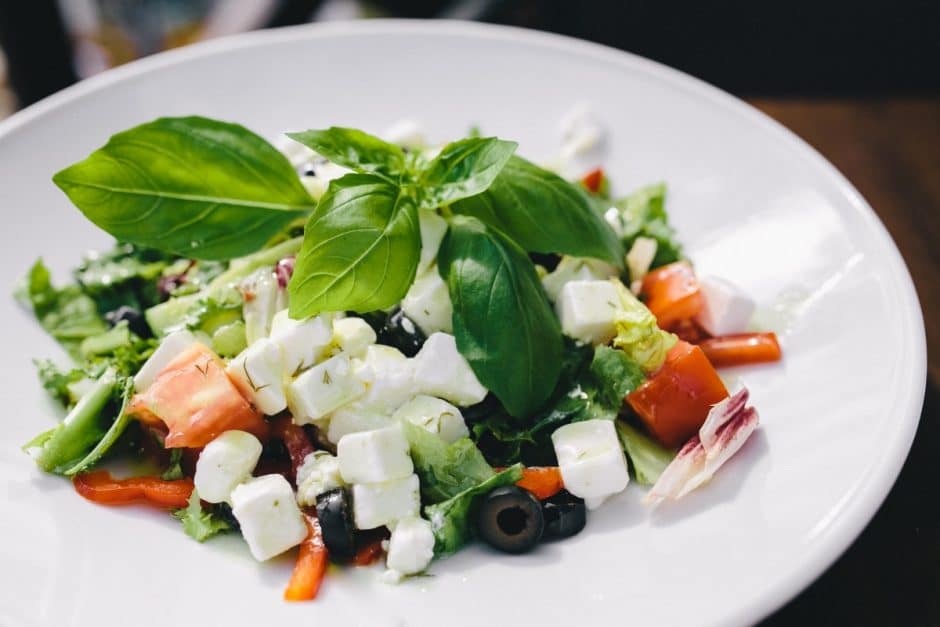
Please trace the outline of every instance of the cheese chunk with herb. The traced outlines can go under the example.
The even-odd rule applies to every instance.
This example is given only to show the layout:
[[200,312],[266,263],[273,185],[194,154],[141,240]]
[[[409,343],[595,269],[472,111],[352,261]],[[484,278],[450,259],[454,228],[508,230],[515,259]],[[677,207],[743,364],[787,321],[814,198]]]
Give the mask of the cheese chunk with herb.
[[223,433],[207,444],[199,455],[195,470],[194,479],[195,488],[201,499],[211,503],[228,502],[235,487],[251,477],[252,472],[261,456],[262,448],[261,442],[254,435],[238,430],[231,430]]
[[401,303],[402,311],[427,335],[440,331],[452,333],[452,323],[453,309],[447,286],[442,279],[436,269],[432,269],[417,277]]
[[393,529],[389,542],[386,563],[388,569],[402,575],[412,575],[417,574],[425,570],[433,559],[435,539],[429,522],[419,517],[401,518]]
[[348,356],[341,353],[317,365],[297,377],[287,388],[288,405],[296,424],[312,423],[326,416],[341,406],[362,396],[366,389],[363,383],[354,375],[352,365]]
[[482,401],[488,392],[479,381],[465,358],[459,353],[454,336],[446,333],[435,333],[428,337],[415,359],[414,375],[416,392],[442,398],[460,406],[468,406]]
[[274,415],[287,408],[284,381],[282,348],[267,338],[262,338],[249,346],[231,361],[227,367],[226,372],[248,399],[266,415]]
[[352,489],[352,500],[355,526],[359,529],[366,530],[384,526],[392,527],[401,519],[417,517],[420,508],[419,479],[414,473],[405,477],[378,483],[355,484]]
[[291,486],[282,475],[272,474],[251,479],[237,486],[233,491],[231,497],[233,514],[238,522],[243,536],[246,541],[253,556],[259,561],[264,561],[282,553],[301,543],[307,537],[307,527],[297,503]]
[[425,395],[418,395],[403,405],[393,414],[392,418],[397,421],[407,421],[441,437],[445,442],[450,443],[469,435],[469,431],[459,409],[445,400]]
[[611,281],[574,281],[566,283],[561,290],[555,307],[563,332],[574,339],[593,344],[605,344],[616,336],[615,322],[620,308],[621,296]]
[[375,332],[369,324],[361,318],[355,317],[348,317],[333,321],[333,342],[344,352],[352,357],[363,357],[368,347],[376,343],[377,337]]
[[589,509],[596,508],[607,498],[624,490],[629,481],[626,460],[612,420],[594,419],[569,424],[558,428],[551,436],[565,488],[574,495],[582,498]]
[[414,395],[413,360],[408,358],[395,347],[375,344],[367,347],[364,359],[354,361],[355,376],[366,387],[366,392],[362,399],[363,403],[372,407],[386,409],[389,414]]
[[275,314],[271,327],[270,340],[282,348],[284,359],[284,370],[287,377],[295,376],[300,372],[315,365],[322,358],[332,339],[333,333],[330,314],[324,314],[303,320],[291,320],[286,309]]
[[348,434],[341,438],[337,445],[337,453],[342,479],[348,483],[375,483],[404,478],[413,473],[413,466],[409,451],[409,445],[399,424],[369,431]]

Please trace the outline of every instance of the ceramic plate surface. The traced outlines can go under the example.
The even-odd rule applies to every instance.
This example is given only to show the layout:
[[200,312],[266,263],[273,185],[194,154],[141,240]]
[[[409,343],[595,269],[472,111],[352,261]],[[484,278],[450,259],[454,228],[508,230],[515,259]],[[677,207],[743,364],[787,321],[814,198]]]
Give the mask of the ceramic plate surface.
[[557,153],[559,119],[576,104],[587,103],[608,133],[604,163],[619,192],[662,179],[670,183],[669,211],[700,274],[716,274],[737,283],[758,300],[766,321],[781,330],[785,362],[743,372],[763,421],[759,432],[710,485],[681,502],[649,512],[636,485],[591,516],[585,533],[524,556],[508,557],[476,546],[432,566],[433,575],[393,587],[380,583],[380,569],[331,571],[317,603],[289,605],[280,600],[292,566],[290,558],[258,565],[236,535],[197,545],[167,516],[138,508],[108,509],[81,500],[66,481],[40,473],[18,447],[59,416],[36,380],[31,358],[63,355],[12,298],[0,299],[4,412],[0,466],[0,625],[115,626],[327,624],[336,625],[425,625],[724,624],[753,622],[780,606],[819,575],[857,536],[887,494],[909,449],[923,399],[926,353],[921,313],[907,270],[886,231],[860,195],[819,155],[766,117],[718,90],[658,64],[600,46],[521,30],[459,23],[363,22],[262,32],[204,44],[138,62],[73,87],[0,123],[0,283],[8,293],[35,258],[42,255],[62,281],[83,252],[109,243],[49,181],[52,174],[103,144],[112,133],[159,116],[198,114],[239,122],[270,138],[282,131],[341,124],[378,132],[403,117],[418,120],[433,140],[457,138],[475,123],[485,132],[520,141],[520,153],[541,160]]

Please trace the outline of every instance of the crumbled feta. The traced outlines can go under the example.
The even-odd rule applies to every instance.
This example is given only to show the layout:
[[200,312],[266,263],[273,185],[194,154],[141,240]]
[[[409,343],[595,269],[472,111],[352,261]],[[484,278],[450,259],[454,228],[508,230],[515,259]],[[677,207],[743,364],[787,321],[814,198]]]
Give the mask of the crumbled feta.
[[360,397],[365,391],[365,386],[354,374],[349,357],[341,353],[311,368],[296,378],[287,388],[287,399],[290,410],[297,424],[311,423],[326,416],[339,407]]
[[629,481],[626,460],[612,420],[594,419],[569,424],[558,428],[551,436],[565,488],[574,495],[584,499],[589,510],[597,507],[607,498],[624,490]]
[[708,333],[714,336],[720,336],[735,333],[740,333],[745,331],[755,311],[755,302],[740,289],[728,281],[714,277],[706,277],[699,280],[699,284],[703,300],[703,307],[696,320]]
[[617,268],[600,260],[567,256],[563,256],[556,268],[541,279],[543,287],[550,300],[554,303],[558,298],[559,294],[564,285],[573,281],[581,281],[604,280],[618,275]]
[[233,489],[238,485],[249,478],[262,453],[262,445],[256,437],[244,431],[232,430],[223,433],[207,444],[199,455],[195,470],[194,479],[195,488],[201,499],[211,503],[228,502]]
[[470,435],[463,417],[458,408],[444,400],[426,395],[418,395],[400,407],[392,416],[393,420],[410,422],[440,436],[444,441],[449,443]]
[[352,357],[363,357],[368,347],[376,342],[377,338],[376,333],[366,321],[357,317],[349,317],[333,321],[333,342],[344,352]]
[[482,401],[488,392],[479,381],[467,361],[459,352],[453,335],[439,332],[428,337],[415,359],[414,377],[415,385],[415,392],[443,398],[459,406],[468,406]]
[[402,518],[395,526],[390,537],[386,563],[388,569],[404,575],[413,575],[421,572],[427,568],[433,558],[433,552],[435,541],[430,523],[422,518]]
[[135,391],[142,392],[149,388],[160,372],[179,355],[197,341],[196,337],[188,330],[177,330],[164,337],[157,348],[138,371],[134,378]]
[[297,485],[297,501],[302,506],[315,506],[317,497],[321,494],[333,489],[344,485],[339,469],[338,458],[325,451],[314,451],[306,456],[303,462],[297,471],[296,481]]
[[446,220],[433,211],[421,210],[419,214],[419,222],[421,241],[421,253],[417,271],[418,276],[427,271],[435,261],[443,238],[448,228]]
[[417,277],[401,303],[402,310],[408,318],[415,322],[425,335],[441,331],[448,333],[452,333],[452,324],[453,308],[447,285],[434,267],[423,274]]
[[594,344],[607,344],[616,334],[615,324],[621,300],[620,295],[613,283],[609,281],[573,281],[565,284],[560,293],[555,307],[563,332],[571,338]]
[[255,406],[267,415],[274,415],[286,409],[287,405],[284,381],[283,354],[280,346],[266,338],[262,338],[249,346],[231,361],[225,370],[228,375]]
[[287,480],[281,475],[273,474],[254,478],[237,486],[231,494],[232,510],[252,554],[259,561],[264,561],[281,553],[301,543],[307,535],[307,528],[291,487]]
[[293,376],[314,365],[323,358],[326,350],[332,339],[332,315],[324,314],[303,320],[295,320],[289,317],[288,310],[284,309],[276,313],[272,321],[270,339],[282,349],[284,357],[284,372],[287,377]]
[[418,516],[420,507],[419,482],[417,475],[411,474],[403,478],[394,479],[378,483],[358,483],[352,486],[352,498],[355,527],[364,530],[372,529],[382,526],[394,526],[399,520]]
[[386,427],[369,431],[348,434],[341,438],[337,444],[337,452],[342,479],[348,483],[375,483],[404,478],[413,473],[413,465],[409,453],[409,445],[398,423]]
[[354,361],[355,377],[365,386],[366,392],[362,400],[364,404],[377,408],[385,408],[390,413],[414,395],[414,360],[408,358],[395,347],[375,344],[367,347],[365,357]]
[[359,401],[342,406],[330,415],[327,438],[330,442],[337,443],[347,434],[375,430],[391,425],[393,421],[389,413],[381,407],[375,407]]

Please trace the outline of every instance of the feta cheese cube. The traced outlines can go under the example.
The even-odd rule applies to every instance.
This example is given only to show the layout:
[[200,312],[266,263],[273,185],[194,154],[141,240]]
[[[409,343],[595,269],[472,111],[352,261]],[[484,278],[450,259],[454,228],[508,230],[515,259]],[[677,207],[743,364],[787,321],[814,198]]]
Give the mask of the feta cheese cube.
[[609,281],[573,281],[565,284],[562,288],[555,306],[562,330],[569,337],[594,344],[605,344],[616,336],[615,322],[621,297],[613,283]]
[[435,261],[442,241],[448,227],[446,220],[433,211],[421,210],[419,214],[419,224],[421,240],[421,253],[417,270],[418,277],[427,271]]
[[297,377],[287,388],[287,397],[288,405],[296,424],[306,424],[325,417],[337,408],[358,398],[365,392],[365,385],[354,376],[352,365],[348,356],[341,353],[317,365]]
[[655,239],[640,236],[636,238],[625,258],[631,283],[631,288],[634,283],[642,280],[645,275],[647,274],[656,254],[658,245]]
[[249,478],[262,453],[262,445],[256,437],[246,432],[238,430],[231,430],[223,433],[207,444],[199,455],[195,470],[194,483],[201,499],[211,503],[228,502],[233,489],[238,485]]
[[594,419],[569,424],[558,428],[551,436],[565,488],[574,495],[584,499],[589,510],[597,507],[607,498],[624,490],[629,480],[626,460],[612,420]]
[[307,146],[291,138],[285,134],[279,134],[274,141],[274,145],[290,162],[296,168],[297,168],[314,159],[317,158],[317,154]]
[[368,405],[360,401],[356,401],[339,408],[331,414],[327,433],[327,437],[330,442],[337,443],[347,434],[374,430],[389,426],[394,422],[388,412],[382,408]]
[[451,333],[453,309],[447,286],[442,279],[436,269],[432,268],[423,274],[417,277],[401,303],[402,311],[427,335],[440,331]]
[[283,364],[283,355],[281,347],[266,338],[262,338],[249,346],[231,361],[225,370],[228,375],[250,401],[266,415],[274,415],[286,409],[287,403],[285,392]]
[[306,456],[303,462],[297,471],[296,481],[297,485],[297,501],[302,506],[315,506],[317,497],[321,494],[333,489],[344,485],[339,470],[338,458],[325,451],[315,451]]
[[570,281],[581,281],[604,280],[618,275],[617,267],[595,259],[563,256],[556,268],[541,279],[544,290],[552,302],[556,301],[562,288]]
[[307,535],[307,528],[291,487],[287,480],[281,475],[273,474],[254,478],[237,486],[231,494],[232,511],[240,526],[242,534],[246,541],[253,556],[259,561],[264,561],[281,553],[301,543]]
[[741,290],[730,282],[714,277],[706,277],[699,280],[700,289],[703,297],[703,308],[695,320],[711,335],[718,336],[745,331],[755,311],[755,302]]
[[453,335],[438,332],[428,337],[415,359],[414,377],[416,392],[443,398],[459,406],[468,406],[482,401],[488,392],[476,377],[468,362],[459,352]]
[[403,575],[413,575],[419,573],[427,568],[433,558],[433,552],[435,541],[430,522],[421,518],[401,518],[392,532],[389,542],[386,564],[388,569],[395,571]]
[[142,392],[149,388],[160,372],[182,352],[197,342],[196,338],[189,330],[177,330],[164,337],[155,351],[146,361],[134,377],[134,387],[136,392]]
[[333,321],[333,342],[344,352],[353,357],[364,357],[367,347],[376,343],[377,337],[375,332],[369,324],[361,318],[355,317],[349,317]]
[[462,414],[458,408],[444,400],[426,395],[419,395],[403,405],[393,414],[392,418],[397,421],[407,421],[438,435],[446,442],[450,443],[470,435]]
[[382,526],[394,526],[396,522],[402,519],[418,516],[420,507],[419,480],[416,474],[410,474],[405,477],[377,483],[359,483],[352,486],[353,513],[355,526],[362,530],[373,529]]
[[277,311],[284,307],[283,296],[285,292],[280,287],[272,268],[266,267],[256,271],[244,279],[238,286],[243,298],[242,310],[245,323],[246,339],[249,345],[261,338],[268,337],[274,316]]
[[375,483],[404,478],[413,473],[413,465],[409,453],[409,445],[399,424],[369,431],[348,434],[341,438],[337,445],[337,453],[341,475],[346,483]]
[[276,313],[272,321],[270,339],[282,349],[284,357],[284,372],[287,377],[295,376],[300,372],[316,364],[323,356],[332,339],[333,334],[330,314],[324,314],[303,320],[294,320],[289,317],[288,310],[284,309]]
[[378,408],[385,408],[390,413],[414,395],[414,361],[408,358],[396,348],[383,345],[371,345],[367,347],[365,357],[361,360],[354,360],[355,377],[367,388],[362,403]]

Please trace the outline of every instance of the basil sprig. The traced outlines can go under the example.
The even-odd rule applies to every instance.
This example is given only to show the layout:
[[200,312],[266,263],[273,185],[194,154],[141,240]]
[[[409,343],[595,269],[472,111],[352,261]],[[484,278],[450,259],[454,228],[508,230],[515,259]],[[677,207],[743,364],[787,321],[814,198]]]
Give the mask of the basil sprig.
[[159,119],[118,134],[85,160],[58,173],[53,179],[92,222],[121,240],[198,259],[230,259],[257,251],[297,219],[308,215],[303,242],[289,287],[291,317],[300,318],[326,311],[370,311],[388,308],[403,299],[415,277],[421,249],[419,212],[441,210],[451,223],[441,247],[438,266],[454,304],[454,330],[458,347],[482,383],[496,395],[512,415],[526,419],[551,395],[561,369],[562,335],[527,252],[559,253],[598,258],[622,266],[623,246],[580,188],[513,154],[517,144],[492,137],[470,137],[447,145],[431,160],[358,130],[338,127],[293,133],[289,136],[354,172],[332,181],[318,204],[310,198],[288,161],[271,145],[241,126],[198,117]]

